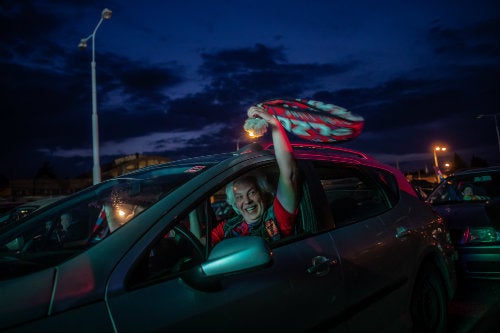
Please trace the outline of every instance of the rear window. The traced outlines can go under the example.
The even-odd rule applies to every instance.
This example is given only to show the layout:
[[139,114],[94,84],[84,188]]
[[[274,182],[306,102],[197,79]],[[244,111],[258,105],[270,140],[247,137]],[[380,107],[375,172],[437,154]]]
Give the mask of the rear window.
[[332,163],[316,163],[315,167],[326,195],[329,206],[337,226],[348,224],[381,214],[391,208],[391,200],[395,202],[397,195],[397,190],[394,188],[395,184],[395,180],[384,172],[373,170],[367,172],[357,168],[348,166],[336,165],[332,167]]

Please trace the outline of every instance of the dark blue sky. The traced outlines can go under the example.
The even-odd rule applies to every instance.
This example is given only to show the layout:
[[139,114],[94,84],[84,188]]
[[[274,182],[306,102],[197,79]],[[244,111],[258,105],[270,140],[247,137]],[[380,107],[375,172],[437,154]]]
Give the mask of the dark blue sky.
[[85,52],[77,48],[79,40],[92,34],[104,7],[113,10],[112,18],[103,22],[96,34],[97,90],[101,163],[111,162],[114,158],[137,153],[165,156],[174,159],[207,153],[234,150],[250,105],[270,98],[283,97],[310,98],[344,107],[365,118],[365,129],[357,139],[337,145],[364,151],[394,166],[397,162],[403,171],[433,166],[432,145],[439,143],[448,146],[448,153],[438,156],[444,161],[457,152],[467,163],[473,154],[493,164],[500,164],[500,156],[493,118],[476,119],[476,115],[500,113],[500,3],[496,0],[458,1],[454,0],[430,1],[334,1],[207,1],[199,0],[169,1],[13,1],[0,1],[0,43],[1,155],[0,174],[10,178],[32,178],[44,162],[49,162],[59,177],[72,177],[92,169],[91,102],[91,43]]

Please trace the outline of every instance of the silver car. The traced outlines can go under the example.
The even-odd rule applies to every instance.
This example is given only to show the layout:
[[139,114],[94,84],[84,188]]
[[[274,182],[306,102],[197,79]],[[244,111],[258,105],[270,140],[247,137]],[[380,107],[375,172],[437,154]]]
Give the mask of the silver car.
[[[4,332],[107,332],[282,331],[293,332],[334,330],[341,332],[446,332],[446,308],[455,291],[456,281],[453,263],[455,252],[443,221],[421,200],[400,172],[359,152],[322,145],[294,145],[294,151],[300,170],[300,202],[294,235],[270,243],[256,236],[226,238],[213,247],[197,234],[207,237],[220,218],[227,218],[229,213],[219,214],[226,184],[247,172],[258,172],[266,176],[271,187],[276,184],[278,169],[271,147],[255,149],[248,147],[239,152],[182,160],[145,168],[93,186],[34,212],[27,218],[0,228],[0,330]],[[81,227],[70,235],[61,225],[62,215],[71,217],[72,225]]]

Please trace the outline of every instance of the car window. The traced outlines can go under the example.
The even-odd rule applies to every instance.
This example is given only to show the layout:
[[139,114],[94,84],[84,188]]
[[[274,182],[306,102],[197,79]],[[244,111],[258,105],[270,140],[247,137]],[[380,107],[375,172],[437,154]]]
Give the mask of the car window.
[[[138,265],[134,268],[127,282],[129,288],[134,289],[150,283],[172,278],[202,262],[204,258],[204,246],[190,230],[190,226],[194,225],[194,221],[205,218],[202,216],[196,216],[203,208],[200,206],[181,216],[174,222],[173,227],[170,227],[164,232],[154,241],[141,258]],[[204,221],[203,225],[207,224]]]
[[[279,174],[278,166],[274,164],[254,169],[242,174],[236,174],[215,189],[197,200],[196,206],[190,208],[169,224],[169,228],[156,239],[141,258],[138,264],[131,274],[128,282],[129,288],[135,288],[152,283],[175,277],[203,261],[216,244],[212,240],[212,231],[219,226],[239,217],[234,207],[228,203],[226,188],[231,186],[233,180],[246,176],[258,177],[259,185],[263,190],[264,201],[271,206],[275,195]],[[266,239],[271,247],[281,244],[290,237],[271,238],[273,231],[266,228],[259,235]],[[291,236],[296,234],[302,229],[299,225],[304,215],[300,213],[300,208],[306,206],[302,204],[298,210],[299,214],[294,219],[294,229]],[[230,233],[226,238],[233,237]]]
[[327,198],[328,204],[336,225],[341,226],[371,217],[382,213],[391,208],[391,201],[395,202],[397,199],[396,181],[385,172],[378,170],[373,170],[369,172],[364,172],[357,168],[344,165],[333,165],[330,163],[316,162],[314,166],[319,178],[324,191]]
[[377,182],[383,189],[385,194],[390,202],[391,206],[395,206],[399,199],[399,187],[396,178],[389,172],[385,170],[376,168],[367,168],[366,171],[371,174]]
[[[230,179],[209,196],[208,200],[215,216],[215,223],[206,229],[210,230],[211,246],[215,245],[216,239],[215,234],[219,235],[220,239],[231,237],[241,232],[245,235],[247,231],[240,231],[239,228],[245,229],[245,224],[239,224],[243,219],[238,210],[238,202],[240,200],[240,194],[236,193],[231,197],[228,198],[228,194],[231,195],[233,187],[232,183],[235,179]],[[279,175],[279,171],[277,165],[273,165],[255,169],[243,174],[237,175],[236,179],[244,179],[248,177],[256,181],[256,191],[260,192],[259,196],[262,200],[262,209],[267,212],[263,216],[263,220],[257,225],[266,224],[265,227],[248,231],[249,234],[261,236],[271,243],[283,238],[277,225],[270,222],[274,217],[276,209],[272,209],[276,203],[274,203]],[[219,228],[219,233],[212,231]]]

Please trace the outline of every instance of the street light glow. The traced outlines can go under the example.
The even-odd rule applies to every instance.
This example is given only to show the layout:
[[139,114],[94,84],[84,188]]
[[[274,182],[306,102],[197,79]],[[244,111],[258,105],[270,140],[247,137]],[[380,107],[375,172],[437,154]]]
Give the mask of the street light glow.
[[95,185],[101,181],[101,175],[99,151],[98,117],[97,114],[96,74],[95,49],[95,36],[97,31],[104,19],[109,19],[112,15],[112,11],[106,7],[101,13],[101,17],[94,30],[92,34],[85,38],[82,38],[77,46],[81,49],[87,48],[87,42],[91,37],[92,41],[92,54],[91,69],[92,91],[92,137],[93,145],[92,143],[93,151],[93,184]]
[[441,151],[443,152],[447,150],[447,147],[437,146],[434,149],[433,154],[434,152],[434,156],[435,166],[438,167],[439,167],[437,156],[437,152]]
[[447,150],[447,147],[441,146],[435,146],[433,150],[433,154],[435,165],[435,170],[438,183],[440,182],[441,178],[441,173],[439,167],[438,159],[437,156],[437,152],[443,152]]
[[87,46],[87,40],[86,38],[82,38],[79,44],[78,43],[78,48],[83,49],[85,49]]
[[236,150],[239,150],[240,148],[240,140],[243,139],[244,141],[248,141],[249,138],[250,140],[259,138],[262,135],[258,135],[255,131],[251,130],[245,130],[245,134],[238,137],[236,143]]

